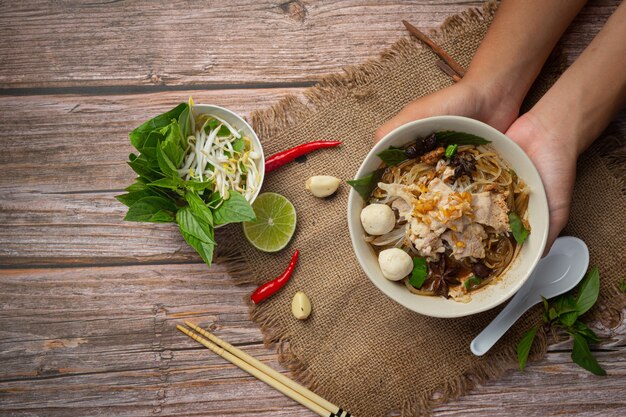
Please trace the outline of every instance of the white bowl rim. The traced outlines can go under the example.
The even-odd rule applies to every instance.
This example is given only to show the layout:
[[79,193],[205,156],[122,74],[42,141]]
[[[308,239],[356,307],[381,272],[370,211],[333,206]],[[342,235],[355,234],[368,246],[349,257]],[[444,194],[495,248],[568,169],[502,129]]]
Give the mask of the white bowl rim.
[[265,177],[265,159],[263,147],[257,134],[247,121],[239,114],[231,110],[224,107],[212,104],[199,104],[193,103],[193,109],[198,108],[198,114],[210,113],[211,109],[216,109],[230,115],[246,127],[251,132],[251,140],[254,144],[256,149],[260,150],[260,155],[257,166],[258,166],[261,177],[258,189],[256,191],[249,202],[251,204],[255,201],[259,194],[263,185]]
[[[532,260],[528,269],[524,274],[523,278],[518,280],[515,284],[508,287],[506,291],[499,297],[495,297],[489,302],[484,303],[479,306],[474,305],[464,313],[447,312],[445,308],[435,312],[419,309],[419,303],[408,303],[398,299],[388,292],[383,286],[379,285],[378,280],[365,266],[365,255],[356,246],[356,239],[362,239],[362,235],[352,226],[351,215],[351,207],[358,202],[360,195],[351,187],[348,197],[347,208],[348,225],[352,246],[360,266],[372,283],[389,298],[409,309],[420,314],[440,318],[451,318],[464,317],[483,312],[491,309],[505,302],[515,294],[527,280],[541,258],[547,242],[549,228],[549,213],[545,191],[541,177],[532,161],[521,147],[511,139],[498,130],[487,124],[477,120],[461,116],[445,115],[443,116],[435,116],[417,120],[407,123],[396,128],[383,137],[379,142],[374,145],[363,160],[355,176],[357,179],[371,172],[364,172],[366,160],[388,148],[387,140],[404,130],[411,129],[414,125],[432,122],[444,122],[456,120],[464,123],[481,125],[494,135],[499,136],[513,145],[517,150],[521,158],[525,159],[534,170],[538,178],[538,189],[533,190],[545,203],[545,213],[536,213],[544,216],[545,223],[548,227],[541,231],[539,250],[532,254]],[[426,297],[414,293],[415,297]],[[471,302],[464,305],[470,306]],[[536,237],[536,231],[532,230]]]

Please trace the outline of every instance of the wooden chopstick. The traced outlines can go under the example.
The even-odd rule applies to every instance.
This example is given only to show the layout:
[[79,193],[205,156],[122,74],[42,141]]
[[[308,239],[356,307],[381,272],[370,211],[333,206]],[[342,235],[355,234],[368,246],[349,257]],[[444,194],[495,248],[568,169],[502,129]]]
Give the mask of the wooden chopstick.
[[185,320],[185,324],[200,334],[193,333],[181,325],[177,325],[177,329],[243,370],[271,386],[280,392],[323,417],[350,417],[350,414],[280,373],[259,361],[253,357],[192,323]]
[[465,75],[465,71],[462,66],[458,63],[440,47],[423,33],[418,29],[405,20],[402,20],[402,22],[410,34],[414,36],[431,48],[433,52],[441,58],[444,62],[448,66],[455,72],[459,79]]

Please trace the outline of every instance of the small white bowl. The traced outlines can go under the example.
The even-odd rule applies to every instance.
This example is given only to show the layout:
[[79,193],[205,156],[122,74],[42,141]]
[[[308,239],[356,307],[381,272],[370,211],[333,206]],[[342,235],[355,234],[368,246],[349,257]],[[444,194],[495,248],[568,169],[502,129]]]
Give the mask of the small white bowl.
[[518,145],[499,131],[479,121],[459,116],[438,116],[415,121],[404,125],[392,131],[373,147],[361,165],[355,178],[360,178],[376,170],[382,163],[377,154],[391,146],[402,146],[434,132],[448,130],[470,133],[489,140],[500,156],[508,162],[522,180],[527,183],[530,189],[528,215],[531,231],[518,256],[513,261],[507,272],[492,285],[488,285],[472,294],[471,302],[464,303],[441,297],[424,296],[411,293],[402,282],[393,282],[383,277],[374,249],[363,239],[365,234],[360,221],[360,213],[365,203],[359,194],[351,189],[348,200],[348,224],[353,247],[359,263],[373,284],[389,297],[409,309],[421,314],[435,317],[448,318],[467,316],[488,310],[502,303],[515,294],[528,278],[540,259],[546,245],[549,221],[548,203],[540,176],[530,159]]
[[194,104],[193,109],[194,115],[205,114],[210,114],[219,117],[227,122],[236,129],[241,132],[250,139],[253,150],[261,156],[256,160],[256,164],[260,177],[260,181],[259,186],[255,194],[251,197],[250,203],[252,204],[260,192],[264,179],[265,173],[264,152],[260,141],[257,135],[249,124],[244,119],[244,118],[232,111],[222,107],[214,105],[200,104]]

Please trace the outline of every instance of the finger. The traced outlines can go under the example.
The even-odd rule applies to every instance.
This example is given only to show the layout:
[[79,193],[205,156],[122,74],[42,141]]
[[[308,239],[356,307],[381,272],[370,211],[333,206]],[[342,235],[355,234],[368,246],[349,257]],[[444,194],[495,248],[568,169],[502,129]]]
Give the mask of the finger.
[[408,104],[394,117],[382,125],[376,130],[374,138],[375,143],[376,143],[389,133],[398,127],[410,122],[416,120],[431,116],[430,112],[423,104],[423,100],[419,99]]

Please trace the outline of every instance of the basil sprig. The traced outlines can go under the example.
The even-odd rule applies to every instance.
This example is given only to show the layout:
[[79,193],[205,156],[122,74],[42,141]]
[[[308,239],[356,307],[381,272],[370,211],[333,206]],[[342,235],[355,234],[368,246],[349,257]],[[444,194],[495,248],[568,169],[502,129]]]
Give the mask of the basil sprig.
[[395,166],[408,159],[408,157],[403,149],[399,148],[392,146],[376,155],[388,166]]
[[[124,220],[129,221],[162,223],[176,222],[185,241],[197,251],[206,264],[211,264],[216,243],[214,235],[214,227],[218,225],[255,220],[255,213],[243,195],[231,190],[228,199],[223,199],[219,193],[211,190],[215,184],[211,181],[185,181],[179,176],[178,169],[181,165],[187,149],[187,137],[194,133],[194,121],[190,104],[182,103],[171,110],[153,118],[133,130],[129,135],[130,142],[139,154],[130,153],[128,164],[138,176],[133,184],[126,188],[127,193],[115,198],[129,208]],[[242,142],[234,144],[235,149],[244,146]]]
[[[570,292],[555,298],[550,302],[542,297],[544,310],[543,319],[543,327],[548,328],[557,328],[562,329],[572,336],[574,342],[571,357],[573,362],[596,375],[605,376],[606,372],[593,356],[589,347],[589,343],[596,343],[600,341],[597,335],[587,326],[579,320],[580,316],[587,312],[597,301],[600,285],[598,268],[594,267],[587,274],[583,281],[578,287],[576,298]],[[541,326],[536,324],[522,337],[517,346],[517,354],[520,370],[524,370],[526,362],[537,332]]]
[[490,141],[478,136],[469,133],[447,130],[449,131],[443,131],[435,132],[435,135],[439,144],[444,145],[449,145],[453,144],[462,145],[484,145],[490,143]]

